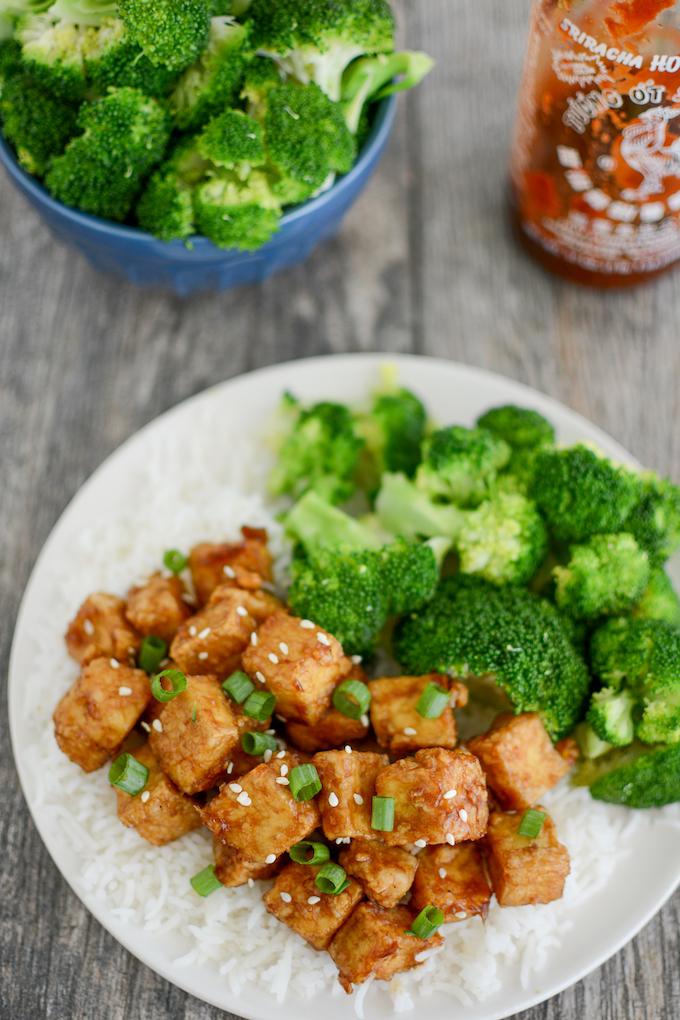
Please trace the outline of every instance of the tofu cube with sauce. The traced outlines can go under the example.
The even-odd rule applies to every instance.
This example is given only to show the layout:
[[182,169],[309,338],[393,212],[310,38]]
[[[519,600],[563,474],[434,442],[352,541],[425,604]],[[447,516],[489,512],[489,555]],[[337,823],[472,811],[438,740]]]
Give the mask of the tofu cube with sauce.
[[334,637],[314,625],[282,612],[278,612],[267,618],[257,632],[257,643],[249,645],[243,656],[243,667],[251,677],[264,678],[267,687],[276,696],[276,713],[287,720],[293,720],[312,725],[316,724],[330,707],[333,690],[338,680],[349,672],[351,662],[344,656],[341,646]]
[[417,858],[417,872],[414,880],[410,905],[414,911],[419,912],[429,904],[435,904],[444,914],[444,919],[447,923],[466,919],[472,916],[486,917],[492,893],[485,871],[483,856],[478,843],[468,841],[453,847],[447,844],[427,847],[420,852]]
[[187,676],[187,687],[185,691],[164,704],[158,717],[153,721],[149,735],[150,744],[162,768],[184,793],[193,794],[210,789],[224,778],[227,763],[233,750],[238,746],[239,734],[234,712],[222,690],[218,678],[213,675]]
[[[312,754],[318,751],[334,749],[348,745],[353,746],[367,736],[369,728],[365,717],[353,719],[345,715],[332,705],[315,724],[308,724],[292,721],[287,722],[286,730],[288,738],[295,746],[308,753]],[[339,679],[335,687],[349,679],[359,680],[364,683],[368,682],[365,672],[358,665],[354,665],[348,675]]]
[[347,752],[343,750],[332,750],[317,753],[312,760],[317,769],[323,788],[317,798],[325,837],[330,840],[352,837],[378,838],[379,834],[371,828],[372,800],[375,790],[376,776],[390,763],[386,755],[367,752]]
[[425,951],[437,948],[444,940],[438,932],[426,941],[407,933],[416,915],[409,908],[402,906],[386,909],[370,902],[361,902],[332,940],[328,951],[339,969],[339,981],[346,992],[351,993],[353,985],[361,984],[371,977],[381,980],[388,980],[396,974],[414,968],[420,962],[417,958]]
[[339,862],[345,869],[347,873],[358,881],[369,898],[385,908],[394,907],[407,894],[413,883],[418,865],[418,859],[406,850],[395,846],[388,846],[379,840],[354,839],[348,848],[340,853]]
[[516,906],[545,903],[561,898],[565,882],[570,870],[570,859],[566,847],[558,841],[554,823],[547,812],[538,836],[533,838],[520,835],[518,830],[524,813],[507,813],[493,810],[490,816],[485,842],[488,870],[496,897],[501,906]]
[[516,716],[504,714],[497,717],[488,732],[469,741],[466,747],[479,759],[486,774],[488,784],[499,803],[503,808],[516,809],[528,808],[533,805],[569,771],[570,765],[553,745],[539,716],[535,713],[525,713]]
[[234,888],[248,883],[248,879],[257,880],[266,880],[272,878],[281,867],[281,858],[277,857],[274,861],[267,863],[249,861],[233,847],[224,844],[214,836],[213,839],[214,868],[217,879],[226,887]]
[[263,899],[267,910],[318,950],[327,949],[333,937],[352,912],[363,896],[361,886],[352,879],[344,891],[336,895],[324,894],[315,886],[315,879],[320,867],[291,862],[285,866],[276,879],[271,889],[265,893]]
[[65,637],[67,649],[70,655],[83,666],[98,658],[113,658],[126,663],[133,659],[139,645],[140,639],[125,615],[126,604],[124,600],[113,595],[105,593],[94,593],[85,600],[69,625]]
[[125,826],[135,829],[142,838],[153,845],[160,846],[176,840],[188,832],[200,827],[201,820],[193,800],[182,793],[162,771],[148,742],[133,752],[134,758],[147,767],[149,774],[144,790],[134,797],[116,788],[118,818]]
[[451,690],[451,699],[462,705],[467,701],[467,689],[460,683],[452,683],[447,676],[434,674],[417,677],[409,676],[387,677],[375,680],[370,685],[371,696],[370,717],[379,743],[391,753],[396,755],[405,754],[426,747],[436,747],[455,748],[457,741],[457,729],[453,711],[450,702],[438,718],[427,719],[418,713],[417,704],[422,694],[432,683],[447,691]]
[[143,713],[151,696],[148,676],[143,671],[122,665],[116,659],[98,658],[88,663],[70,689],[60,700],[53,714],[56,740],[62,751],[87,773],[98,769],[114,756]]
[[389,845],[428,844],[448,843],[477,839],[485,834],[488,816],[488,798],[484,775],[477,759],[464,749],[449,750],[438,748],[430,748],[417,751],[414,757],[403,758],[381,771],[377,776],[375,785],[377,796],[394,798],[394,830],[380,835]]
[[214,590],[221,585],[228,585],[238,588],[254,590],[259,589],[263,583],[271,581],[272,573],[272,562],[267,543],[267,532],[263,529],[242,527],[242,541],[231,543],[201,543],[192,548],[189,557],[189,566],[196,595],[200,605],[206,604]]
[[253,592],[221,587],[214,592],[208,605],[181,625],[171,645],[170,653],[172,658],[184,672],[193,674],[208,673],[223,675],[232,671],[240,665],[241,655],[249,643],[251,634],[264,619],[279,608],[280,602],[266,592]]
[[181,624],[194,612],[185,599],[186,590],[181,580],[177,576],[167,577],[155,572],[144,584],[133,587],[128,594],[126,610],[126,617],[140,635],[155,635],[170,644]]
[[291,769],[306,759],[293,753],[286,753],[284,757],[274,756],[270,762],[261,764],[236,780],[224,783],[219,792],[202,810],[203,822],[218,839],[234,848],[248,860],[262,862],[271,854],[278,856],[284,853],[294,844],[307,838],[321,822],[316,800],[299,802],[294,799],[287,783],[278,781],[287,779]]

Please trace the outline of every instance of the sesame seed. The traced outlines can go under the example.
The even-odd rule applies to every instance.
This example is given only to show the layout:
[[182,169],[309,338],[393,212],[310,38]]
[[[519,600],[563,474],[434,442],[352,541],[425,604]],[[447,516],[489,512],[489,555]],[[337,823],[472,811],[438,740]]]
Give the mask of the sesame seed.
[[335,792],[331,792],[328,797],[328,804],[332,807],[337,807],[339,803],[339,798]]
[[367,714],[363,714],[360,719],[362,726],[367,727],[368,727],[369,723],[369,718]]
[[148,790],[144,790],[140,796],[140,799],[142,803],[147,803],[150,798],[150,793]]
[[266,764],[271,760],[273,753],[271,748],[266,748],[263,754],[263,760]]
[[280,898],[283,902],[287,903],[291,903],[292,899],[291,895],[287,892],[284,891],[280,893]]
[[228,577],[232,579],[236,577],[236,573],[234,569],[229,565],[227,564],[223,566],[223,573]]
[[280,642],[279,644],[279,648],[281,652],[286,657],[289,653],[289,646],[284,642]]
[[300,620],[300,627],[304,629],[314,629],[315,625],[312,621],[306,619]]
[[249,877],[247,881],[248,886],[249,888],[253,888],[254,886],[254,880],[251,878],[253,877]]
[[449,800],[455,797],[457,793],[457,790],[452,788],[453,789],[450,789],[444,793],[444,799]]
[[191,637],[195,637],[197,633],[197,628],[193,625],[192,625],[188,628],[188,632]]
[[312,895],[308,897],[307,902],[310,905],[315,905],[320,902],[320,897],[318,896]]
[[354,793],[353,798],[354,802],[358,805],[362,805],[364,801],[362,795],[358,793]]
[[146,721],[142,720],[140,725],[146,732],[150,732],[151,727],[149,725]]
[[345,745],[344,749],[346,753],[351,754],[352,752],[352,747],[348,744],[346,745]]
[[280,773],[283,777],[284,776],[288,774],[289,768],[287,764],[283,763],[280,767]]
[[207,660],[209,656],[207,651],[203,651],[198,654],[198,659],[202,661],[203,661]]
[[157,732],[163,732],[163,726],[161,720],[157,718],[152,723],[152,728]]
[[252,632],[250,636],[250,641],[253,646],[257,646],[258,642],[258,636],[256,632]]
[[404,735],[411,736],[416,735],[417,731],[414,727],[405,727],[403,731]]
[[361,655],[351,655],[351,660],[354,665],[359,665],[361,664],[363,660]]
[[271,728],[264,731],[267,735],[275,735],[275,729]]
[[227,774],[230,775],[233,771],[234,765],[233,761],[229,761],[227,764],[226,769]]
[[457,911],[454,916],[458,919],[462,920],[467,918],[468,914],[464,911]]
[[281,750],[277,752],[276,757],[279,759],[284,758],[286,753],[284,750]]
[[455,837],[450,833],[446,835],[446,840],[448,844],[452,846],[455,845]]
[[468,814],[466,810],[464,808],[459,810],[459,816],[462,822],[467,822],[468,818]]
[[417,847],[421,848],[426,847],[427,843],[425,839],[420,838],[414,841],[414,845]]
[[95,630],[93,623],[90,619],[86,619],[83,623],[83,628],[85,633],[90,636],[94,634]]
[[275,862],[276,860],[276,854],[272,853],[271,853],[266,856],[265,861],[266,864],[271,864]]
[[198,635],[199,639],[204,640],[209,635],[211,631],[211,627],[205,627],[204,629],[200,631]]
[[285,786],[289,785],[289,781],[287,777],[279,776],[280,777],[276,777],[275,782],[280,785]]
[[318,632],[316,636],[318,642],[325,646],[330,646],[330,640],[327,635],[320,632]]
[[441,867],[438,871],[438,874],[441,879],[445,879],[447,876],[447,872],[445,868]]
[[183,592],[180,597],[186,603],[192,607],[195,605],[193,597],[187,592]]
[[236,608],[236,612],[240,617],[244,617],[248,615],[247,610],[244,606],[239,606]]
[[255,674],[255,678],[261,683],[265,683],[266,681],[264,676],[260,671],[256,671]]
[[234,782],[229,784],[229,788],[232,792],[236,793],[240,793],[243,789],[241,785],[237,783]]
[[271,652],[269,653],[268,654],[268,658],[270,662],[275,665],[279,663],[279,659],[277,655],[275,653]]
[[119,686],[118,692],[120,696],[125,697],[132,695],[132,688],[125,686]]
[[242,792],[238,794],[237,799],[238,803],[244,806],[251,806],[252,802],[250,797],[246,791],[242,791]]
[[117,659],[111,657],[110,662],[110,667],[115,670],[115,669],[119,669],[120,665],[120,664]]

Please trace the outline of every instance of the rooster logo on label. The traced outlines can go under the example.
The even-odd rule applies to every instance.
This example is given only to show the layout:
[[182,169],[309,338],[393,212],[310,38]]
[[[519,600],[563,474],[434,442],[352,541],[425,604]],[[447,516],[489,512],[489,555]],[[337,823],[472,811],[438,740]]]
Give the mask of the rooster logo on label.
[[630,168],[641,174],[643,179],[639,187],[625,189],[621,196],[627,201],[644,201],[651,196],[664,193],[664,180],[668,177],[680,177],[680,137],[676,137],[671,143],[667,145],[667,132],[668,122],[680,115],[680,107],[661,107],[647,110],[633,123],[623,129],[620,146],[620,154]]

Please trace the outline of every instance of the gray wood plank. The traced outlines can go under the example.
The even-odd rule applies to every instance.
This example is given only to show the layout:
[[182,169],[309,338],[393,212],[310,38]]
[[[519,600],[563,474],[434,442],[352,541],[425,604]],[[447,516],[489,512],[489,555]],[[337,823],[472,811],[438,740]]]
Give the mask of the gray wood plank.
[[[506,154],[526,29],[527,0],[488,0],[484,6],[459,0],[401,0],[403,40],[438,57],[438,71],[419,92],[404,99],[388,156],[336,239],[325,244],[306,265],[257,287],[182,301],[158,292],[143,292],[100,275],[56,243],[4,177],[0,178],[0,426],[4,544],[0,565],[0,654],[3,679],[18,602],[33,561],[62,508],[95,466],[128,435],[172,404],[219,380],[292,357],[348,350],[414,351],[454,358],[505,373],[555,395],[605,427],[645,462],[680,479],[679,401],[680,347],[676,341],[680,276],[671,274],[649,288],[607,296],[549,279],[513,245],[505,215]],[[161,1019],[215,1020],[223,1014],[172,987],[134,960],[90,917],[61,879],[33,828],[16,782],[3,712],[0,745],[0,846],[0,1017],[17,1020]],[[582,983],[523,1015],[523,1020],[670,1020],[680,1015],[680,896],[676,896],[632,943]]]

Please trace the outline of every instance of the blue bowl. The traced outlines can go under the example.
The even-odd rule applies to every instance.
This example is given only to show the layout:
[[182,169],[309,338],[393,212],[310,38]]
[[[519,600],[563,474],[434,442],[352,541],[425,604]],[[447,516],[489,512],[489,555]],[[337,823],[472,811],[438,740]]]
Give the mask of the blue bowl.
[[321,195],[284,213],[278,233],[256,252],[220,249],[204,237],[193,238],[191,250],[181,241],[163,242],[137,228],[119,225],[68,207],[52,198],[42,185],[19,165],[10,147],[0,135],[0,160],[14,183],[38,212],[56,239],[79,251],[97,269],[121,277],[138,285],[160,287],[182,296],[201,290],[224,290],[243,284],[262,281],[272,274],[304,261],[316,245],[337,233],[344,216],[369,181],[386,147],[394,120],[396,101],[392,96],[377,105],[371,131],[352,170]]

